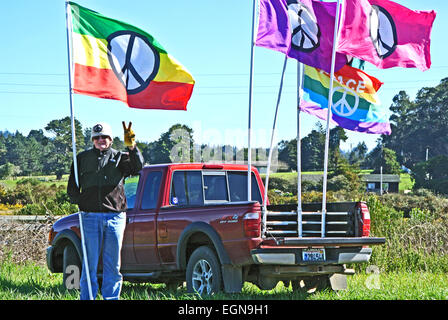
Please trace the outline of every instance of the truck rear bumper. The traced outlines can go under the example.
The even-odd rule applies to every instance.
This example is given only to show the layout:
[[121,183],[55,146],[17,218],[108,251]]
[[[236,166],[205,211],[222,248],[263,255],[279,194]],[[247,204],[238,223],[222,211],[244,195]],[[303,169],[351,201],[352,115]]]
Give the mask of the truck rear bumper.
[[251,251],[252,258],[256,264],[269,265],[313,265],[340,264],[357,263],[368,262],[372,253],[372,248],[354,247],[356,248],[325,248],[325,257],[324,261],[303,261],[303,249],[299,248],[281,248],[255,249]]

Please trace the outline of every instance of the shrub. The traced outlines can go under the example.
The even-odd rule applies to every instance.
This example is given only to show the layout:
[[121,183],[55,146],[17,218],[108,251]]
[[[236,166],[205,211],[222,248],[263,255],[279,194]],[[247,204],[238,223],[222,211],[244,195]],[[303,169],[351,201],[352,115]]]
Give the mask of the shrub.
[[78,211],[77,205],[72,204],[68,202],[58,203],[53,200],[51,200],[44,203],[34,204],[29,204],[20,209],[17,214],[22,215],[67,215]]
[[[441,211],[437,213],[426,208],[425,198],[403,195],[398,195],[392,199],[371,195],[367,201],[371,218],[371,232],[372,236],[386,237],[385,245],[374,247],[373,254],[370,263],[378,266],[384,271],[413,271],[448,272],[448,214]],[[401,205],[408,203],[415,200],[414,207],[409,209],[409,218],[404,217]],[[443,203],[448,199],[436,198]]]
[[10,190],[5,189],[0,186],[0,201],[5,204],[14,207],[19,215],[66,215],[77,211],[77,205],[71,204],[65,190],[65,186],[61,185],[58,186],[54,184],[50,185],[43,183],[37,179],[29,178],[18,181],[14,189]]
[[328,190],[336,191],[341,190],[349,190],[350,188],[350,181],[343,175],[338,175],[333,177],[328,180],[327,185]]

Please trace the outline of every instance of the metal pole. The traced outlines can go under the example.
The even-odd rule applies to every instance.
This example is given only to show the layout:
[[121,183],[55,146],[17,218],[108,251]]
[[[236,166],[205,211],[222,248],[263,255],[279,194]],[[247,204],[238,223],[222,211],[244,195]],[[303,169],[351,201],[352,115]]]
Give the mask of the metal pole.
[[255,32],[255,18],[256,6],[257,0],[253,0],[253,7],[252,24],[251,47],[250,70],[249,98],[249,103],[248,126],[248,174],[247,172],[248,201],[251,201],[251,189],[252,191],[251,182],[251,137],[252,115],[252,106],[253,84],[253,74],[254,54],[254,50],[255,42],[254,44]]
[[[72,21],[71,13],[68,1],[66,1],[66,27],[67,41],[68,63],[69,85],[69,95],[70,105],[71,123],[72,141],[73,161],[74,173],[76,185],[79,187],[79,183],[76,152],[76,139],[75,130],[74,111],[72,93],[72,64],[71,60],[72,56],[72,43],[71,39]],[[91,287],[90,275],[87,256],[87,252],[85,244],[84,230],[83,225],[82,219],[81,212],[78,212],[79,222],[80,226],[81,240],[83,255],[84,264],[86,269],[87,284],[88,284],[89,299],[93,300],[92,288]]]
[[303,84],[303,63],[298,61],[297,68],[297,81],[298,85],[297,102],[297,175],[298,173],[297,182],[298,182],[297,193],[298,200],[297,207],[297,213],[298,235],[300,237],[302,237],[302,211],[301,188],[301,142],[300,127],[301,129],[300,120],[300,104],[302,96]]
[[273,144],[274,140],[276,123],[281,96],[283,84],[284,76],[286,68],[288,58],[286,54],[285,56],[281,78],[278,95],[275,113],[271,137],[268,159],[267,169],[265,181],[265,188],[264,193],[263,208],[266,213],[267,199],[268,188],[269,180],[269,176],[271,164],[272,155],[273,151]]
[[383,166],[380,166],[380,195],[383,195]]
[[340,0],[338,0],[335,20],[334,33],[333,44],[331,65],[330,80],[330,86],[329,90],[328,103],[326,135],[325,147],[324,164],[323,190],[322,210],[321,231],[321,236],[325,238],[325,231],[326,199],[327,184],[328,164],[329,142],[330,121],[331,117],[331,110],[333,91],[334,72],[335,64],[335,59],[336,51],[338,36],[338,28],[340,12]]

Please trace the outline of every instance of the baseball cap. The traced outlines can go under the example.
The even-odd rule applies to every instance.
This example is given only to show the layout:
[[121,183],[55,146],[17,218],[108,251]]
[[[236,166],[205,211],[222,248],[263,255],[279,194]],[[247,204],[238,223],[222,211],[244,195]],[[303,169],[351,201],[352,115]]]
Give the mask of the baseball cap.
[[92,128],[91,133],[91,138],[93,139],[94,137],[101,136],[108,136],[112,139],[113,139],[112,132],[112,130],[109,124],[104,122],[98,122],[100,123],[96,123]]

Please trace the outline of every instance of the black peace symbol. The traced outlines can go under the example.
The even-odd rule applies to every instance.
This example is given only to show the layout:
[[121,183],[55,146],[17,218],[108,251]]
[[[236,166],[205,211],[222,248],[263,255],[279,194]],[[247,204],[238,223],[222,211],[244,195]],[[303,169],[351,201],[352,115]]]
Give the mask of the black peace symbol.
[[389,12],[382,7],[376,5],[372,5],[372,9],[370,15],[370,35],[375,48],[379,58],[384,59],[391,55],[395,51],[397,44],[397,33],[395,24],[393,19]]
[[317,23],[316,19],[309,9],[303,4],[296,1],[288,1],[288,13],[292,29],[291,47],[296,50],[306,52],[310,52],[316,49],[320,44],[320,40],[321,32],[318,24]]
[[108,58],[111,66],[115,74],[126,89],[128,94],[134,94],[144,90],[155,77],[159,69],[160,63],[160,57],[159,53],[148,40],[145,36],[133,31],[124,30],[113,33],[107,38],[108,44]]

